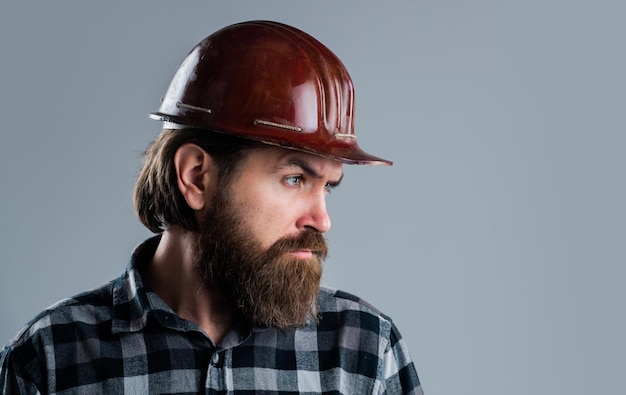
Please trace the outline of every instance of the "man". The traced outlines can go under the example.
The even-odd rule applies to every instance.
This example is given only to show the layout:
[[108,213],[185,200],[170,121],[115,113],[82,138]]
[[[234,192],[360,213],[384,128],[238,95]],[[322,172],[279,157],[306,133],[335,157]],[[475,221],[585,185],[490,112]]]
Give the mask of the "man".
[[345,292],[320,287],[322,263],[328,251],[323,235],[331,226],[325,203],[326,194],[341,182],[344,164],[392,164],[359,149],[353,127],[353,87],[345,67],[329,49],[302,31],[276,22],[252,21],[226,27],[203,40],[189,53],[174,77],[159,110],[151,116],[164,122],[164,129],[147,150],[135,191],[135,207],[140,221],[158,235],[141,244],[133,254],[128,270],[119,279],[50,307],[27,325],[1,353],[0,387],[4,393],[212,393],[233,393],[422,394],[419,381],[403,340],[390,319],[365,302]]

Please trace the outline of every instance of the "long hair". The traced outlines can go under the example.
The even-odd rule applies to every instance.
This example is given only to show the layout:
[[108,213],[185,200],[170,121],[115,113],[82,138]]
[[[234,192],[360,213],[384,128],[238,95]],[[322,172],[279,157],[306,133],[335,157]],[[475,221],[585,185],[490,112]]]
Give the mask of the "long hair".
[[219,183],[227,183],[249,151],[254,148],[260,148],[262,144],[255,141],[241,138],[228,134],[201,129],[164,129],[159,135],[148,147],[144,153],[144,162],[138,176],[134,191],[134,205],[136,213],[141,222],[151,231],[155,233],[160,233],[169,225],[177,225],[188,231],[196,231],[198,227],[194,212],[188,205],[178,186],[174,162],[174,156],[179,147],[187,143],[192,143],[197,145],[207,152],[212,158],[218,169]]

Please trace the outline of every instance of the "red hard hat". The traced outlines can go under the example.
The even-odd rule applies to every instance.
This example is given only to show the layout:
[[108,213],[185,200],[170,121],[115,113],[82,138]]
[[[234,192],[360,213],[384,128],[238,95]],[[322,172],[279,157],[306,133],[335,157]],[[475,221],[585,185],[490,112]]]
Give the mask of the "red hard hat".
[[310,35],[288,25],[267,21],[249,21],[225,27],[204,39],[191,50],[177,71],[168,89],[158,112],[151,114],[152,118],[181,125],[237,135],[270,144],[303,151],[335,159],[350,164],[392,164],[392,162],[366,153],[358,146],[354,129],[354,91],[351,78],[342,62],[326,47]]

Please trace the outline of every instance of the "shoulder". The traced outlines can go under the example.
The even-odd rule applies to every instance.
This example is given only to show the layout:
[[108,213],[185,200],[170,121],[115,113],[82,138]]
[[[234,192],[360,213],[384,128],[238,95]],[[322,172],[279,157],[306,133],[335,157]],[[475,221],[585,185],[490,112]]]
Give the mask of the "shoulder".
[[358,329],[361,333],[366,332],[374,334],[378,337],[387,338],[394,336],[397,331],[391,318],[365,300],[353,294],[340,290],[327,287],[321,287],[318,300],[320,317],[320,326],[328,328],[350,327],[354,329]]
[[398,346],[405,347],[403,337],[391,317],[385,314],[380,310],[365,300],[353,294],[340,290],[321,286],[318,300],[320,317],[319,329],[329,331],[340,331],[351,336],[367,337],[371,342],[375,339],[388,350]]
[[340,348],[346,355],[345,361],[358,361],[359,367],[370,363],[374,364],[368,368],[370,372],[376,371],[375,375],[368,374],[379,379],[387,393],[393,393],[422,394],[420,382],[407,346],[391,318],[369,303],[357,296],[340,290],[322,287],[319,295],[320,315],[318,330],[324,333],[326,337],[336,337]]
[[38,393],[46,386],[47,378],[55,372],[55,366],[62,365],[66,358],[79,358],[77,348],[72,346],[88,339],[97,338],[100,333],[110,332],[113,281],[100,287],[57,302],[40,313],[27,323],[7,345],[0,352],[0,393],[3,389],[9,393]]
[[353,294],[340,290],[324,286],[321,286],[318,300],[320,307],[320,312],[326,312],[359,311],[376,317],[381,320],[391,322],[391,318],[378,309],[373,305],[361,298]]
[[97,288],[76,295],[72,297],[61,300],[45,309],[28,322],[4,348],[16,349],[25,344],[44,346],[51,345],[54,337],[58,337],[60,333],[66,332],[70,326],[94,326],[111,320],[112,294],[114,280]]

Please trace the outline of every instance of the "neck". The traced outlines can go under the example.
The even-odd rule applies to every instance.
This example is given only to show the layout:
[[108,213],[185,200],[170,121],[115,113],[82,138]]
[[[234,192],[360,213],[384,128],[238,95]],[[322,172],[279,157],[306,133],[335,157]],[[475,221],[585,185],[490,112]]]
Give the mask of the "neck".
[[193,322],[201,327],[216,346],[233,326],[234,310],[221,293],[204,285],[194,266],[193,252],[193,234],[176,227],[169,227],[163,234],[151,263],[145,274],[145,280],[158,296],[175,312],[182,318]]

